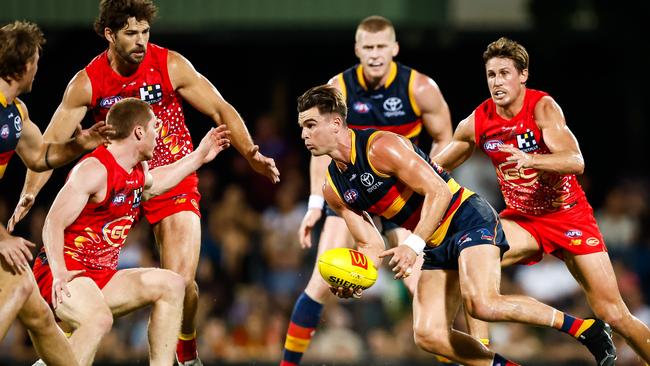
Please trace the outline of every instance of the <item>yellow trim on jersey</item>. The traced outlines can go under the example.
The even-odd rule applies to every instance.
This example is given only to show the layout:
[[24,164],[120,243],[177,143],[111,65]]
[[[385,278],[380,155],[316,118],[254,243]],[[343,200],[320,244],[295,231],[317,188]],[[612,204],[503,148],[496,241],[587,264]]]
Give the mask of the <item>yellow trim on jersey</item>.
[[415,70],[411,70],[411,73],[409,78],[408,89],[409,100],[412,108],[416,116],[421,116],[421,111],[416,101],[413,88],[413,85],[416,74]]
[[373,165],[369,158],[369,149],[373,140],[379,135],[377,134],[383,131],[376,131],[372,133],[368,139],[368,141],[366,147],[366,154],[369,165],[375,174],[381,177],[386,178],[390,177],[390,175],[379,172]]
[[[397,65],[395,62],[391,62],[389,70],[388,77],[384,85],[385,89],[389,87],[395,79],[397,75]],[[359,65],[356,70],[356,73],[359,84],[366,90],[368,90],[363,72],[363,68],[362,65]]]
[[357,154],[356,149],[356,135],[351,128],[350,130],[349,128],[349,132],[351,136],[351,143],[350,160],[352,164],[355,164]]
[[0,165],[0,180],[4,175],[5,171],[8,164],[2,164],[4,165]]
[[[465,200],[474,194],[470,189],[465,188],[460,198],[461,202],[447,219],[439,225],[439,226],[435,231],[432,236],[427,239],[426,242],[436,246],[440,245],[444,239],[446,235],[452,220],[458,210]],[[452,179],[451,178],[447,185],[451,188],[457,186],[459,190],[461,186]],[[452,193],[456,193],[453,190]]]
[[310,342],[310,339],[303,339],[292,336],[287,334],[287,336],[285,342],[285,348],[290,351],[295,352],[304,353],[308,347]]
[[340,86],[340,90],[342,94],[343,98],[343,100],[347,100],[347,90],[343,75],[343,73],[339,73],[337,76],[337,79]]
[[389,207],[381,213],[381,216],[385,217],[386,219],[390,219],[400,212],[405,205],[409,198],[412,196],[413,192],[412,190],[407,188],[406,190],[396,197]]
[[420,123],[409,133],[404,137],[408,137],[406,138],[411,139],[419,135],[422,129],[422,124]]
[[1,103],[3,107],[6,108],[8,104],[6,98],[2,92],[0,92],[0,105]]
[[340,194],[337,189],[337,188],[332,179],[330,174],[329,169],[327,169],[326,174],[327,181],[332,188],[335,193],[339,198],[339,199],[343,200]]

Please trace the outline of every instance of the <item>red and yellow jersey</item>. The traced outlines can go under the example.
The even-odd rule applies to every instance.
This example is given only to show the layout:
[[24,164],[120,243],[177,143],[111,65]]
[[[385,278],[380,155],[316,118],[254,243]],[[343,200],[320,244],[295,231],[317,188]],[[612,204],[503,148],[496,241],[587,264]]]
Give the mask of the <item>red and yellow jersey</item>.
[[106,195],[103,201],[98,203],[88,202],[74,222],[64,230],[64,256],[67,263],[72,260],[82,263],[84,267],[96,270],[117,268],[119,254],[126,240],[129,230],[139,218],[139,207],[141,203],[145,180],[143,164],[138,164],[129,172],[125,171],[116,161],[113,156],[104,146],[100,146],[94,151],[84,157],[81,161],[88,158],[96,158],[106,167],[107,175],[107,182]]
[[523,213],[537,215],[563,210],[574,206],[580,200],[585,199],[585,195],[574,174],[560,174],[529,168],[515,169],[516,162],[510,162],[506,160],[511,154],[499,151],[499,145],[505,144],[513,146],[524,152],[532,154],[549,154],[550,150],[544,142],[544,137],[534,118],[535,107],[541,98],[548,95],[541,91],[526,89],[524,102],[521,110],[516,116],[509,120],[503,118],[496,113],[496,107],[492,99],[488,99],[475,109],[475,136],[477,144],[490,158],[495,167],[498,180],[507,207]]
[[119,74],[111,68],[106,51],[94,58],[85,68],[92,85],[92,101],[90,107],[95,121],[105,120],[108,111],[112,105],[123,98],[132,97],[138,98],[150,104],[156,116],[159,120],[157,126],[158,138],[153,157],[148,163],[151,169],[172,163],[193,151],[193,146],[190,134],[185,123],[181,98],[172,86],[168,73],[168,49],[149,43],[144,59],[135,73],[126,77]]
[[19,141],[22,131],[24,115],[19,103],[15,103],[9,104],[4,95],[0,92],[0,179],[2,178],[9,162],[14,153]]

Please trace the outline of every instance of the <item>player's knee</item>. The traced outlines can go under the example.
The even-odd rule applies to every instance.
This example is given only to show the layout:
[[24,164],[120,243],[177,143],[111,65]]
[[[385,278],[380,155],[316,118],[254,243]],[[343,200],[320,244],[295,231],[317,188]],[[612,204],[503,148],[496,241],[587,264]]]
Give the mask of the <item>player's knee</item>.
[[112,327],[114,319],[110,310],[107,306],[105,307],[100,307],[93,311],[92,315],[89,319],[85,319],[80,325],[91,329],[99,335],[103,335],[109,333]]
[[21,316],[21,321],[24,326],[31,331],[34,332],[46,331],[46,330],[55,325],[55,321],[54,316],[52,312],[48,306],[43,302],[38,306],[30,307],[30,312],[25,316]]
[[438,329],[434,327],[415,326],[414,329],[414,340],[417,346],[424,350],[434,353],[444,353],[449,342],[449,334],[448,330],[442,329]]
[[36,288],[35,283],[31,279],[31,278],[28,274],[22,273],[17,279],[14,290],[15,296],[19,299],[21,303],[31,295]]
[[626,325],[632,318],[631,314],[623,302],[619,303],[608,303],[600,305],[600,304],[593,307],[594,314],[599,318],[604,321],[608,323],[613,329],[618,330],[624,329]]
[[[163,282],[163,292],[169,296],[178,297],[184,298],[186,291],[186,287],[189,287],[191,289],[198,289],[198,284],[197,286],[194,280],[189,281],[189,286],[187,286],[188,282],[181,276],[172,272],[168,272]],[[193,287],[196,285],[197,287]]]
[[496,309],[498,309],[497,303],[498,299],[497,297],[487,296],[464,297],[464,305],[467,311],[473,318],[488,322],[497,321],[497,314]]

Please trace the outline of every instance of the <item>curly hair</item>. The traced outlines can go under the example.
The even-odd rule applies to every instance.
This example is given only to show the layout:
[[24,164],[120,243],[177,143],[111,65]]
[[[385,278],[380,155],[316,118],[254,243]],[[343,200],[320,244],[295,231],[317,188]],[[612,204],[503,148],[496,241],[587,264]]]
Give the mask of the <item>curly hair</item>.
[[320,85],[310,89],[298,98],[298,104],[297,108],[299,113],[303,112],[317,106],[319,112],[322,114],[331,113],[337,113],[343,118],[344,122],[347,116],[347,106],[342,94],[338,89],[330,85]]
[[485,63],[492,58],[498,57],[511,59],[519,72],[529,68],[529,56],[525,48],[520,44],[505,37],[502,37],[495,41],[489,44],[486,50],[483,54],[483,59]]
[[99,7],[99,14],[94,23],[94,30],[100,37],[104,38],[104,29],[108,28],[115,32],[125,27],[130,17],[134,17],[139,21],[144,20],[151,24],[156,16],[158,10],[151,0],[101,0]]
[[27,65],[38,51],[39,55],[46,41],[42,32],[36,24],[25,21],[15,21],[0,28],[0,77],[9,83],[10,79],[18,79],[25,73]]

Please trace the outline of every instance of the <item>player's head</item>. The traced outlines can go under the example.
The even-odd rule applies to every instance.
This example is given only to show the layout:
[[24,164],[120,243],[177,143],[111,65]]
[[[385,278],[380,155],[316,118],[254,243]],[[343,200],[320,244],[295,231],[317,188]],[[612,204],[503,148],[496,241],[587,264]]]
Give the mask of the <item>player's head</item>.
[[157,8],[150,0],[101,0],[99,7],[99,15],[95,21],[94,28],[97,34],[101,37],[106,39],[119,57],[128,63],[135,64],[139,64],[144,58],[146,51],[150,33],[150,25],[156,16]]
[[355,53],[363,67],[365,77],[373,82],[385,81],[384,79],[388,77],[392,60],[399,53],[399,47],[396,39],[395,30],[391,21],[383,17],[374,15],[366,18],[361,21],[357,27],[355,38]]
[[43,34],[37,25],[33,23],[20,21],[16,21],[0,28],[0,77],[8,83],[15,82],[19,83],[19,93],[25,93],[31,91],[33,82],[38,66],[38,62],[45,39]]
[[299,115],[298,119],[299,124],[302,129],[301,137],[305,141],[305,145],[310,152],[316,156],[327,154],[336,147],[336,135],[342,131],[347,132],[346,124],[347,108],[345,101],[340,91],[330,85],[322,85],[311,88],[299,97],[297,102]]
[[506,106],[512,103],[525,89],[525,85],[528,78],[529,57],[525,48],[520,44],[502,36],[500,39],[489,44],[483,55],[485,66],[488,85],[492,98],[497,105]]
[[114,127],[115,133],[111,140],[118,142],[131,139],[135,142],[138,151],[145,161],[151,159],[156,142],[156,118],[150,105],[142,100],[135,98],[125,98],[114,104],[110,109],[106,117],[106,123]]

